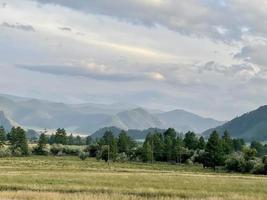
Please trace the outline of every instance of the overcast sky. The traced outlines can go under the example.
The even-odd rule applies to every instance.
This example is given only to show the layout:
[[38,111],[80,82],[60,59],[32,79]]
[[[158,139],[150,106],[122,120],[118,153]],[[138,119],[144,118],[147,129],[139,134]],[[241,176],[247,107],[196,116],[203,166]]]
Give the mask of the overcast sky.
[[0,93],[4,93],[71,103],[82,103],[87,102],[106,103],[125,102],[156,109],[169,110],[177,108],[183,109],[214,118],[224,120],[229,119],[267,103],[267,0],[125,0],[0,0]]

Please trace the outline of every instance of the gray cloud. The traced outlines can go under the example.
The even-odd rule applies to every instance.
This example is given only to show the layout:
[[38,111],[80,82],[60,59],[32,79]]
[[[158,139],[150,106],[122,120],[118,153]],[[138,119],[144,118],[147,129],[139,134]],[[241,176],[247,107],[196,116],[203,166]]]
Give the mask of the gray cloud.
[[58,27],[59,29],[63,31],[67,31],[71,32],[73,30],[69,27]]
[[209,61],[203,65],[197,66],[199,70],[199,73],[202,73],[206,71],[220,73],[225,75],[226,76],[232,76],[246,72],[249,74],[253,75],[256,73],[255,70],[251,64],[249,63],[234,64],[227,66],[220,64],[217,63],[213,61]]
[[267,69],[267,58],[266,54],[267,48],[267,43],[266,41],[262,41],[262,42],[255,44],[250,44],[243,47],[239,53],[234,56],[235,58],[244,60],[247,62],[253,63],[261,66]]
[[3,22],[1,26],[3,27],[15,29],[22,30],[22,31],[35,32],[35,28],[34,30],[33,26],[29,25],[25,25],[17,23],[15,24],[10,24],[6,22]]
[[244,32],[250,32],[256,34],[267,36],[267,27],[260,24],[258,19],[266,19],[267,14],[263,8],[262,10],[260,4],[265,4],[264,0],[258,0],[252,1],[246,0],[242,1],[238,0],[229,1],[219,0],[205,0],[201,1],[195,0],[180,1],[174,0],[137,1],[131,0],[117,0],[110,3],[110,0],[85,1],[65,0],[37,0],[41,3],[52,3],[75,9],[88,13],[93,13],[110,16],[133,23],[143,24],[147,26],[155,26],[160,25],[181,33],[186,34],[222,40],[240,40]]

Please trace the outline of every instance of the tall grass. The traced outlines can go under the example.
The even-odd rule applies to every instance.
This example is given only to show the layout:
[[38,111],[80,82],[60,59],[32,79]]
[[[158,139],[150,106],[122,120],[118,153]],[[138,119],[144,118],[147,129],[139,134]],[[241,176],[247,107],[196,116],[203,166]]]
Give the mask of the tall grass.
[[214,173],[208,170],[204,170],[199,166],[179,166],[163,164],[116,163],[112,163],[109,167],[105,162],[98,162],[93,159],[82,161],[74,157],[30,157],[26,158],[8,158],[0,159],[0,199],[75,199],[115,199],[131,199],[135,200],[144,199],[208,199],[212,200],[237,199],[235,200],[252,199],[263,200],[267,199],[267,177],[261,176]]

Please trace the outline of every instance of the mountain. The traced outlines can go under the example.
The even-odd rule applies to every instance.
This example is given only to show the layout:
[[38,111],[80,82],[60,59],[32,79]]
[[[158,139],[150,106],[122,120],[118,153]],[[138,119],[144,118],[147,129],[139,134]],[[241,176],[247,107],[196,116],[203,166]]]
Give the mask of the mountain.
[[156,110],[141,108],[135,105],[125,103],[105,104],[86,103],[82,104],[69,104],[53,102],[45,100],[26,98],[0,94],[0,110],[1,110],[24,128],[31,129],[39,131],[45,128],[51,132],[58,128],[64,128],[69,132],[89,135],[104,127],[117,127],[121,129],[127,130],[131,129],[140,130],[151,128],[156,128],[165,129],[171,127],[176,128],[178,132],[192,130],[197,132],[201,132],[209,128],[216,127],[222,123],[212,119],[204,118],[188,112],[180,110],[165,112],[158,110]]
[[200,133],[209,128],[218,126],[224,123],[210,118],[205,118],[195,114],[182,110],[175,110],[173,111],[161,113],[157,115],[159,119],[163,122],[166,128],[170,127],[174,128],[178,131],[185,132],[189,131],[193,131],[197,133]]
[[[162,129],[154,128],[150,128],[148,129],[142,130],[130,129],[127,131],[126,131],[129,136],[134,139],[138,140],[145,139],[148,133],[155,132],[163,133],[166,130]],[[103,136],[106,131],[111,131],[114,135],[115,137],[119,137],[118,136],[122,130],[123,129],[118,128],[113,126],[114,127],[108,127],[102,128],[97,131],[90,136],[94,139],[99,138],[101,138]]]
[[0,126],[3,126],[6,131],[10,131],[12,127],[17,125],[14,121],[7,117],[3,111],[0,111]]
[[163,127],[163,125],[161,121],[155,116],[146,111],[145,109],[141,108],[137,108],[135,109],[118,113],[117,116],[121,123],[125,125],[127,128],[128,129],[136,129],[141,130],[149,128],[162,127]]
[[262,141],[266,141],[267,139],[267,105],[265,105],[255,110],[245,114],[230,121],[224,124],[213,129],[210,129],[204,132],[203,134],[207,136],[208,135],[213,131],[216,130],[221,134],[226,130],[234,137],[243,138],[247,141],[258,140]]
[[[3,126],[6,131],[8,132],[10,131],[12,127],[16,127],[20,125],[19,124],[15,122],[15,121],[11,119],[2,111],[0,111],[0,126]],[[31,129],[25,129],[27,138],[31,139],[36,138],[40,137],[39,136],[39,134],[35,131]]]

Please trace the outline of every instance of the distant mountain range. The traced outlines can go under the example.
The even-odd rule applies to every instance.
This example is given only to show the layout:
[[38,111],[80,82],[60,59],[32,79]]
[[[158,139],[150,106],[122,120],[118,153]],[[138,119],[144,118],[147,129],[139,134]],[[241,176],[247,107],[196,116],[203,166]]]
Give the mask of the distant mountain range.
[[176,110],[168,112],[143,108],[138,106],[125,103],[118,103],[109,105],[88,103],[84,104],[75,104],[77,105],[51,102],[43,100],[25,98],[7,95],[0,95],[0,111],[4,111],[9,116],[17,123],[29,129],[42,130],[45,128],[49,130],[54,130],[57,128],[62,127],[74,133],[85,134],[91,134],[104,127],[116,127],[127,130],[131,129],[138,130],[142,130],[152,128],[156,128],[163,129],[171,127],[175,128],[179,132],[193,131],[200,133],[207,129],[223,124],[224,123],[210,118],[205,118],[192,113],[181,110]]
[[265,105],[255,110],[245,114],[230,121],[222,125],[215,128],[210,129],[204,132],[203,134],[207,136],[208,135],[213,131],[216,130],[221,134],[226,130],[234,137],[242,138],[246,140],[247,141],[258,140],[263,141],[267,141],[267,105]]

